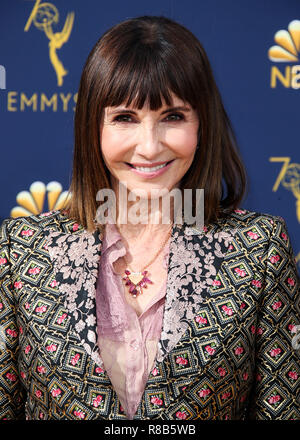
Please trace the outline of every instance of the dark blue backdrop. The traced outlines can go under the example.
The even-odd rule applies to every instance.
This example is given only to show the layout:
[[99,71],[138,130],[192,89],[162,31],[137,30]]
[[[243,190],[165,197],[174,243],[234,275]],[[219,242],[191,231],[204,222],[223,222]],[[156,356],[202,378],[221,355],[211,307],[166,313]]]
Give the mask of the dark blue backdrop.
[[[47,203],[47,194],[52,196],[54,201],[59,192],[68,189],[70,180],[73,140],[73,122],[76,94],[83,65],[89,52],[102,33],[113,25],[127,18],[142,15],[165,15],[178,21],[187,27],[199,38],[207,52],[228,113],[232,121],[249,176],[250,191],[242,207],[253,210],[285,217],[300,268],[300,245],[299,234],[300,212],[299,96],[300,80],[300,5],[299,0],[193,0],[182,0],[122,1],[107,2],[96,0],[56,0],[51,3],[33,0],[11,0],[0,5],[0,78],[1,169],[0,176],[1,197],[0,220],[24,211],[12,209],[21,204],[28,207],[32,196],[29,190],[32,183],[39,181],[40,192],[43,197],[43,184],[58,182],[44,189],[46,198],[41,210],[46,211],[56,206],[53,202]],[[67,15],[74,12],[74,21],[69,28],[70,34],[54,35],[63,30]],[[269,49],[275,45],[280,46],[274,51],[285,57],[283,61],[270,58]],[[62,79],[62,85],[57,84],[57,74],[63,66],[68,72]],[[290,41],[295,48],[293,60],[286,46]],[[284,39],[274,41],[275,34],[281,30]],[[50,41],[58,46],[51,56],[49,45]],[[45,29],[45,18],[48,25],[48,35]],[[56,51],[57,60],[53,62],[53,55]],[[272,87],[271,82],[272,73],[275,79]]]

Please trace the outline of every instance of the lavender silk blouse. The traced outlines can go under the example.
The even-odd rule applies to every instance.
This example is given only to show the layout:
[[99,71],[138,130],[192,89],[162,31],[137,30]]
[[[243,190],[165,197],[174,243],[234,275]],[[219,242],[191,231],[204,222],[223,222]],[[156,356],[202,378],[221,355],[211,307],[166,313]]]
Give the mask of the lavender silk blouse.
[[[97,284],[96,298],[98,343],[104,366],[128,419],[133,419],[145,388],[148,377],[153,368],[159,339],[161,331],[166,291],[166,282],[146,306],[139,317],[136,312],[126,300],[121,275],[114,270],[113,263],[126,254],[126,249],[119,233],[115,225],[107,224],[103,240]],[[170,237],[163,250],[165,268],[167,268],[170,242]]]

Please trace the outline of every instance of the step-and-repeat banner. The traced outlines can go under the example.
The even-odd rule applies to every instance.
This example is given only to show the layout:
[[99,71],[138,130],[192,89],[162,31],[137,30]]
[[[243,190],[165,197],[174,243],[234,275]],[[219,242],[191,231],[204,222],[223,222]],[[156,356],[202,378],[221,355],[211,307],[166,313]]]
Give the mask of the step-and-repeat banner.
[[138,0],[109,2],[100,0],[55,0],[51,2],[40,0],[12,0],[0,2],[0,146],[1,150],[0,181],[0,222],[5,218],[32,214],[60,208],[64,202],[70,182],[73,144],[73,121],[80,75],[88,54],[100,36],[111,26],[130,17],[145,15],[165,15],[185,25],[198,37],[207,52],[228,113],[232,121],[249,178],[250,190],[241,208],[282,216],[286,221],[291,237],[297,261],[300,269],[300,151],[299,140],[300,66],[300,4],[299,0],[185,0],[153,0],[149,2]]

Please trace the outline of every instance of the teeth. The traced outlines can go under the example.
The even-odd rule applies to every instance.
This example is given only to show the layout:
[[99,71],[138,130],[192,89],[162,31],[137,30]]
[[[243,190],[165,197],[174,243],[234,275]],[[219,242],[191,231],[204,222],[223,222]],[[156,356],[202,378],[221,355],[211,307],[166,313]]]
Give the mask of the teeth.
[[165,166],[166,166],[167,163],[154,167],[149,167],[151,168],[147,167],[148,168],[144,167],[136,167],[132,166],[136,169],[144,172],[152,172],[157,170]]

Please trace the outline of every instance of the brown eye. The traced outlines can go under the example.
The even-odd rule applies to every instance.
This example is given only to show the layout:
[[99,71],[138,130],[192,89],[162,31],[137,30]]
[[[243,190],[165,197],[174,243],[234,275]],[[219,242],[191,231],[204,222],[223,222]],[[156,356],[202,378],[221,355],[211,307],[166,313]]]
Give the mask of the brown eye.
[[184,119],[184,116],[182,114],[178,113],[173,113],[169,115],[165,118],[168,119],[171,121],[179,121]]
[[119,122],[131,122],[132,118],[131,115],[129,115],[123,114],[125,115],[120,115],[116,116],[113,120]]

